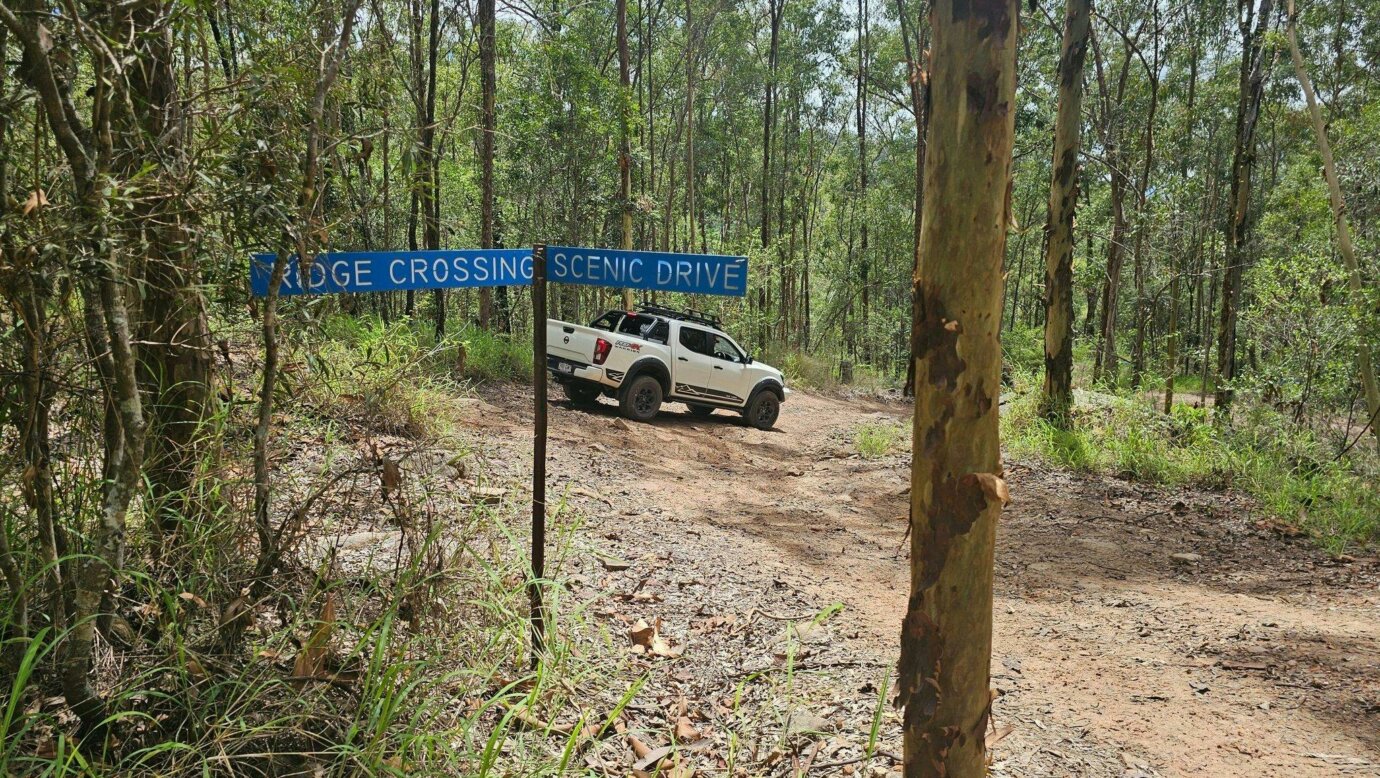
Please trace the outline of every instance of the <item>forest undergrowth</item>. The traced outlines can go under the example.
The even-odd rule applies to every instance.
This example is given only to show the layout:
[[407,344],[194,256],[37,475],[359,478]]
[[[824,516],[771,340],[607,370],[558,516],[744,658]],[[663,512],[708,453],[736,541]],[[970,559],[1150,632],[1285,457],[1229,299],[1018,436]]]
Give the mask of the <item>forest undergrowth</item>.
[[[525,480],[456,428],[475,382],[526,380],[530,348],[505,336],[466,330],[438,343],[409,326],[337,318],[296,329],[278,400],[274,449],[275,516],[285,516],[285,557],[271,591],[258,602],[247,601],[256,543],[245,525],[232,519],[251,509],[251,478],[235,464],[247,458],[258,367],[256,350],[229,346],[219,370],[228,410],[207,431],[216,438],[201,466],[199,501],[207,520],[186,533],[178,562],[162,557],[141,506],[131,513],[129,561],[110,604],[96,652],[97,684],[111,713],[102,732],[77,745],[75,718],[42,668],[59,660],[63,636],[46,629],[2,646],[10,662],[0,714],[0,773],[51,776],[514,775],[564,775],[601,747],[624,748],[623,712],[647,680],[628,655],[626,635],[612,633],[590,614],[597,601],[573,596],[568,559],[591,552],[578,532],[585,519],[560,495],[551,495],[545,598],[553,616],[541,662],[534,670],[528,636],[529,510]],[[77,483],[92,476],[82,462],[69,462],[58,483]]]
[[1006,455],[1076,472],[1095,472],[1159,485],[1238,490],[1255,497],[1271,525],[1283,536],[1307,533],[1332,555],[1340,556],[1372,544],[1380,537],[1380,460],[1371,440],[1346,425],[1326,435],[1307,425],[1296,423],[1285,413],[1259,401],[1237,411],[1229,426],[1213,418],[1211,410],[1197,405],[1198,393],[1183,394],[1167,415],[1157,407],[1163,395],[1149,396],[1126,388],[1076,391],[1071,426],[1063,430],[1040,417],[1040,380],[1038,372],[1018,368],[1009,372],[1011,382],[1002,413],[1002,442]]

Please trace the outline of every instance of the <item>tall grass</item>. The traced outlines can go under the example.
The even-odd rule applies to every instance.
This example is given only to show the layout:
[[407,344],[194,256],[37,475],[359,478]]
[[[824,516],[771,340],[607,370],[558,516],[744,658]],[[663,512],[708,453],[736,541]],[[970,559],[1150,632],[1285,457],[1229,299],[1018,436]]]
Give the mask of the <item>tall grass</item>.
[[1027,378],[1002,412],[1003,443],[1009,454],[1080,472],[1100,472],[1158,484],[1240,489],[1256,498],[1265,512],[1277,520],[1309,531],[1328,552],[1336,554],[1380,540],[1380,493],[1373,464],[1363,456],[1341,457],[1311,432],[1267,408],[1257,407],[1231,430],[1214,423],[1207,410],[1177,403],[1168,416],[1158,411],[1144,398],[1078,391],[1071,429],[1058,429],[1038,416],[1038,392]]
[[[571,755],[551,746],[553,733],[520,728],[516,715],[552,722],[586,716],[585,700],[611,699],[625,707],[641,685],[623,686],[630,677],[620,650],[596,640],[583,605],[564,601],[557,581],[548,586],[555,614],[546,659],[535,674],[526,668],[526,535],[512,530],[525,516],[515,506],[481,507],[432,532],[395,577],[365,578],[328,563],[321,572],[336,572],[293,598],[283,620],[260,618],[243,652],[226,653],[217,646],[215,605],[204,608],[147,578],[130,600],[156,604],[157,622],[133,626],[135,644],[107,679],[113,738],[88,761],[68,738],[61,705],[44,703],[45,693],[30,684],[34,667],[53,658],[58,641],[45,627],[29,638],[0,710],[0,774],[65,776],[184,775],[511,775],[558,774]],[[327,594],[340,603],[330,640],[330,660],[320,673],[306,679],[292,675],[302,636],[315,629]],[[551,560],[556,571],[572,553],[578,518],[558,510]],[[439,546],[447,562],[437,570],[422,562]]]

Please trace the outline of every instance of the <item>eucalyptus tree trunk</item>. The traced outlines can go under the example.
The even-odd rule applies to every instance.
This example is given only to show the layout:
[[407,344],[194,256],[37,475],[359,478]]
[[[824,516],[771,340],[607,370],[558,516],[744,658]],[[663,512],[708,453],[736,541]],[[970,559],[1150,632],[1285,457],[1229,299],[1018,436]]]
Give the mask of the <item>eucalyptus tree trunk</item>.
[[868,66],[867,48],[868,44],[868,0],[857,0],[858,26],[858,57],[856,79],[856,127],[859,157],[859,172],[858,209],[861,214],[859,229],[859,269],[863,361],[871,362],[871,340],[868,334],[870,305],[870,270],[869,231],[867,202],[868,180],[867,112]]
[[1118,328],[1120,287],[1125,257],[1124,245],[1127,226],[1125,211],[1125,196],[1130,182],[1125,170],[1126,156],[1122,148],[1122,123],[1120,114],[1124,101],[1131,63],[1130,40],[1120,66],[1115,94],[1109,89],[1097,36],[1090,31],[1089,42],[1093,50],[1095,68],[1100,96],[1101,121],[1100,126],[1106,166],[1109,172],[1109,197],[1112,214],[1111,234],[1106,243],[1107,257],[1099,309],[1100,314],[1098,337],[1094,362],[1093,379],[1096,383],[1118,384],[1119,362],[1116,337]]
[[920,335],[915,356],[916,391],[911,482],[911,591],[902,629],[897,700],[904,708],[905,775],[968,778],[986,774],[986,737],[992,696],[989,692],[995,527],[1008,491],[1002,477],[998,423],[1001,359],[1002,266],[1008,226],[1014,129],[1018,4],[1015,0],[974,4],[960,0],[937,0],[932,8],[933,68],[921,254],[915,311]]
[[[896,0],[901,35],[908,68],[908,90],[917,133],[915,159],[912,267],[909,292],[912,311],[917,304],[918,274],[923,221],[924,171],[927,145],[928,107],[929,88],[926,66],[916,55],[924,56],[927,42],[918,29],[918,20],[913,26],[905,0]],[[903,389],[903,396],[913,397],[915,389],[914,360],[916,345],[920,334],[916,326],[917,320],[913,317],[909,336],[906,380]]]
[[1094,380],[1115,387],[1119,376],[1119,358],[1116,339],[1118,327],[1120,287],[1125,257],[1124,245],[1127,226],[1124,203],[1127,182],[1119,167],[1124,163],[1124,157],[1113,147],[1106,150],[1108,165],[1112,168],[1109,185],[1112,215],[1112,229],[1107,245],[1106,268],[1099,308],[1100,314],[1100,323],[1094,367]]
[[[1232,171],[1229,221],[1226,232],[1226,265],[1223,278],[1221,304],[1217,335],[1217,382],[1214,401],[1215,411],[1224,420],[1229,419],[1234,393],[1232,382],[1237,378],[1237,321],[1245,265],[1249,258],[1249,245],[1253,224],[1250,202],[1255,155],[1255,133],[1264,92],[1264,67],[1266,37],[1273,9],[1273,0],[1261,0],[1258,11],[1251,0],[1238,0],[1243,50]],[[1253,31],[1252,18],[1257,21]]]
[[785,0],[768,0],[770,39],[768,54],[768,74],[766,78],[763,115],[762,165],[760,195],[760,245],[765,250],[770,244],[771,237],[770,224],[771,207],[770,207],[773,122],[775,115],[775,99],[779,44],[779,34]]
[[[1176,379],[1179,368],[1181,290],[1183,273],[1195,265],[1201,254],[1201,240],[1200,225],[1196,219],[1192,231],[1193,261],[1184,262],[1179,258],[1170,257],[1169,268],[1171,273],[1170,306],[1165,359],[1163,412],[1168,414],[1172,411]],[[1180,178],[1183,191],[1187,191],[1193,135],[1198,72],[1200,55],[1199,50],[1200,42],[1197,29],[1190,20],[1187,33],[1190,39],[1189,76],[1186,104],[1184,133],[1181,141]]]
[[[1364,293],[1361,272],[1355,255],[1344,198],[1336,172],[1335,163],[1324,120],[1298,44],[1294,0],[1288,0],[1288,36],[1294,68],[1306,99],[1319,153],[1322,159],[1324,176],[1327,184],[1336,227],[1338,247],[1346,269],[1352,305],[1359,307]],[[1357,346],[1359,367],[1370,423],[1370,430],[1380,445],[1380,393],[1373,365],[1370,345],[1363,336]]]
[[[481,130],[480,134],[481,222],[481,248],[494,249],[494,154],[496,123],[495,97],[496,93],[496,77],[495,0],[478,0],[479,52],[481,68]],[[480,288],[479,326],[484,329],[489,328],[492,312],[492,297],[488,288]]]
[[1155,124],[1160,98],[1160,70],[1161,60],[1159,6],[1156,2],[1152,7],[1152,29],[1154,53],[1151,61],[1147,63],[1142,59],[1149,85],[1150,96],[1144,133],[1144,154],[1142,167],[1137,186],[1137,222],[1134,253],[1135,313],[1135,339],[1133,345],[1131,383],[1132,389],[1137,390],[1141,387],[1146,364],[1145,348],[1150,305],[1146,293],[1146,280],[1150,267],[1150,261],[1145,252],[1145,241],[1152,222],[1152,213],[1148,195],[1155,156]]
[[[630,56],[627,25],[627,0],[617,0],[616,11],[616,29],[619,64],[620,90],[619,122],[620,134],[619,168],[620,178],[620,216],[621,236],[620,247],[625,250],[633,249],[633,213],[631,167],[632,97],[630,78]],[[624,309],[631,310],[633,306],[633,289],[624,289],[622,295]]]
[[1045,319],[1044,347],[1045,365],[1042,405],[1043,416],[1059,426],[1067,426],[1072,402],[1073,326],[1073,284],[1074,222],[1079,189],[1079,165],[1083,76],[1090,26],[1091,0],[1067,0],[1062,48],[1059,62],[1058,85],[1059,93],[1054,142],[1054,151],[1046,230]]
[[[426,78],[422,113],[423,123],[421,130],[422,162],[425,168],[421,204],[423,211],[424,239],[425,249],[440,250],[439,199],[439,156],[436,146],[437,121],[436,116],[437,65],[439,42],[441,9],[439,0],[431,0],[429,10]],[[445,289],[433,289],[434,319],[435,335],[438,341],[444,335],[446,327],[446,298]]]
[[254,435],[254,523],[260,546],[251,587],[251,599],[258,600],[265,596],[280,559],[281,547],[280,528],[273,528],[270,519],[272,488],[269,458],[271,441],[273,406],[279,367],[279,346],[277,334],[277,308],[281,283],[286,273],[291,251],[296,251],[302,277],[308,277],[320,234],[324,232],[322,171],[320,160],[325,131],[325,110],[327,98],[350,44],[355,19],[361,0],[345,0],[338,37],[323,41],[321,57],[313,94],[307,110],[307,120],[303,138],[305,150],[292,224],[284,224],[283,244],[275,257],[264,305],[261,331],[264,342],[264,365],[258,400],[258,412]]
[[[173,66],[172,3],[165,0],[141,0],[121,6],[122,27],[134,30],[132,57],[137,66],[126,69],[130,101],[117,101],[118,113],[120,148],[116,158],[122,173],[141,182],[134,200],[133,240],[147,248],[139,281],[143,296],[137,324],[139,380],[150,401],[146,470],[155,525],[167,546],[182,520],[194,517],[193,484],[203,447],[199,445],[201,422],[214,398],[212,383],[212,343],[201,288],[197,254],[183,191],[192,185],[186,146],[188,131]],[[152,175],[143,174],[147,165],[155,167]]]
[[688,238],[685,244],[685,251],[693,251],[695,242],[695,186],[696,172],[694,140],[695,76],[695,30],[693,20],[693,0],[685,0],[685,70],[686,98],[684,126],[686,136],[685,183],[685,203]]

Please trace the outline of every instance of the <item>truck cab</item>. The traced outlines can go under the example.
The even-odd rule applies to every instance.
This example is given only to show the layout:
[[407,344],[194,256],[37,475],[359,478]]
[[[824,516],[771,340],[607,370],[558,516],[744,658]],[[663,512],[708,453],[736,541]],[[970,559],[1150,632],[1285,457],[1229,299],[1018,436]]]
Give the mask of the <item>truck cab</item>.
[[553,380],[563,386],[568,397],[578,404],[595,403],[600,395],[617,399],[624,416],[641,422],[654,418],[664,402],[684,402],[696,415],[709,416],[717,409],[740,412],[755,427],[771,429],[788,394],[781,371],[753,359],[733,338],[723,331],[718,318],[698,311],[682,311],[660,306],[644,305],[633,311],[609,311],[585,326],[548,319],[547,368]]

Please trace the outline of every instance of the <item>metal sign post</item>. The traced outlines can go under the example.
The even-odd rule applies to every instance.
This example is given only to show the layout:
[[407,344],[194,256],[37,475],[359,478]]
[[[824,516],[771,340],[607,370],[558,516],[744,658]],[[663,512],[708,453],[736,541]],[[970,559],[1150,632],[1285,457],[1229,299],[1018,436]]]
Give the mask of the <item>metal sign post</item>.
[[546,270],[546,245],[535,244],[532,254],[533,349],[534,437],[532,495],[531,560],[532,578],[529,584],[531,635],[531,666],[535,670],[545,649],[545,612],[541,587],[544,576],[544,561],[546,518],[546,458],[547,426],[546,323],[547,317]]

